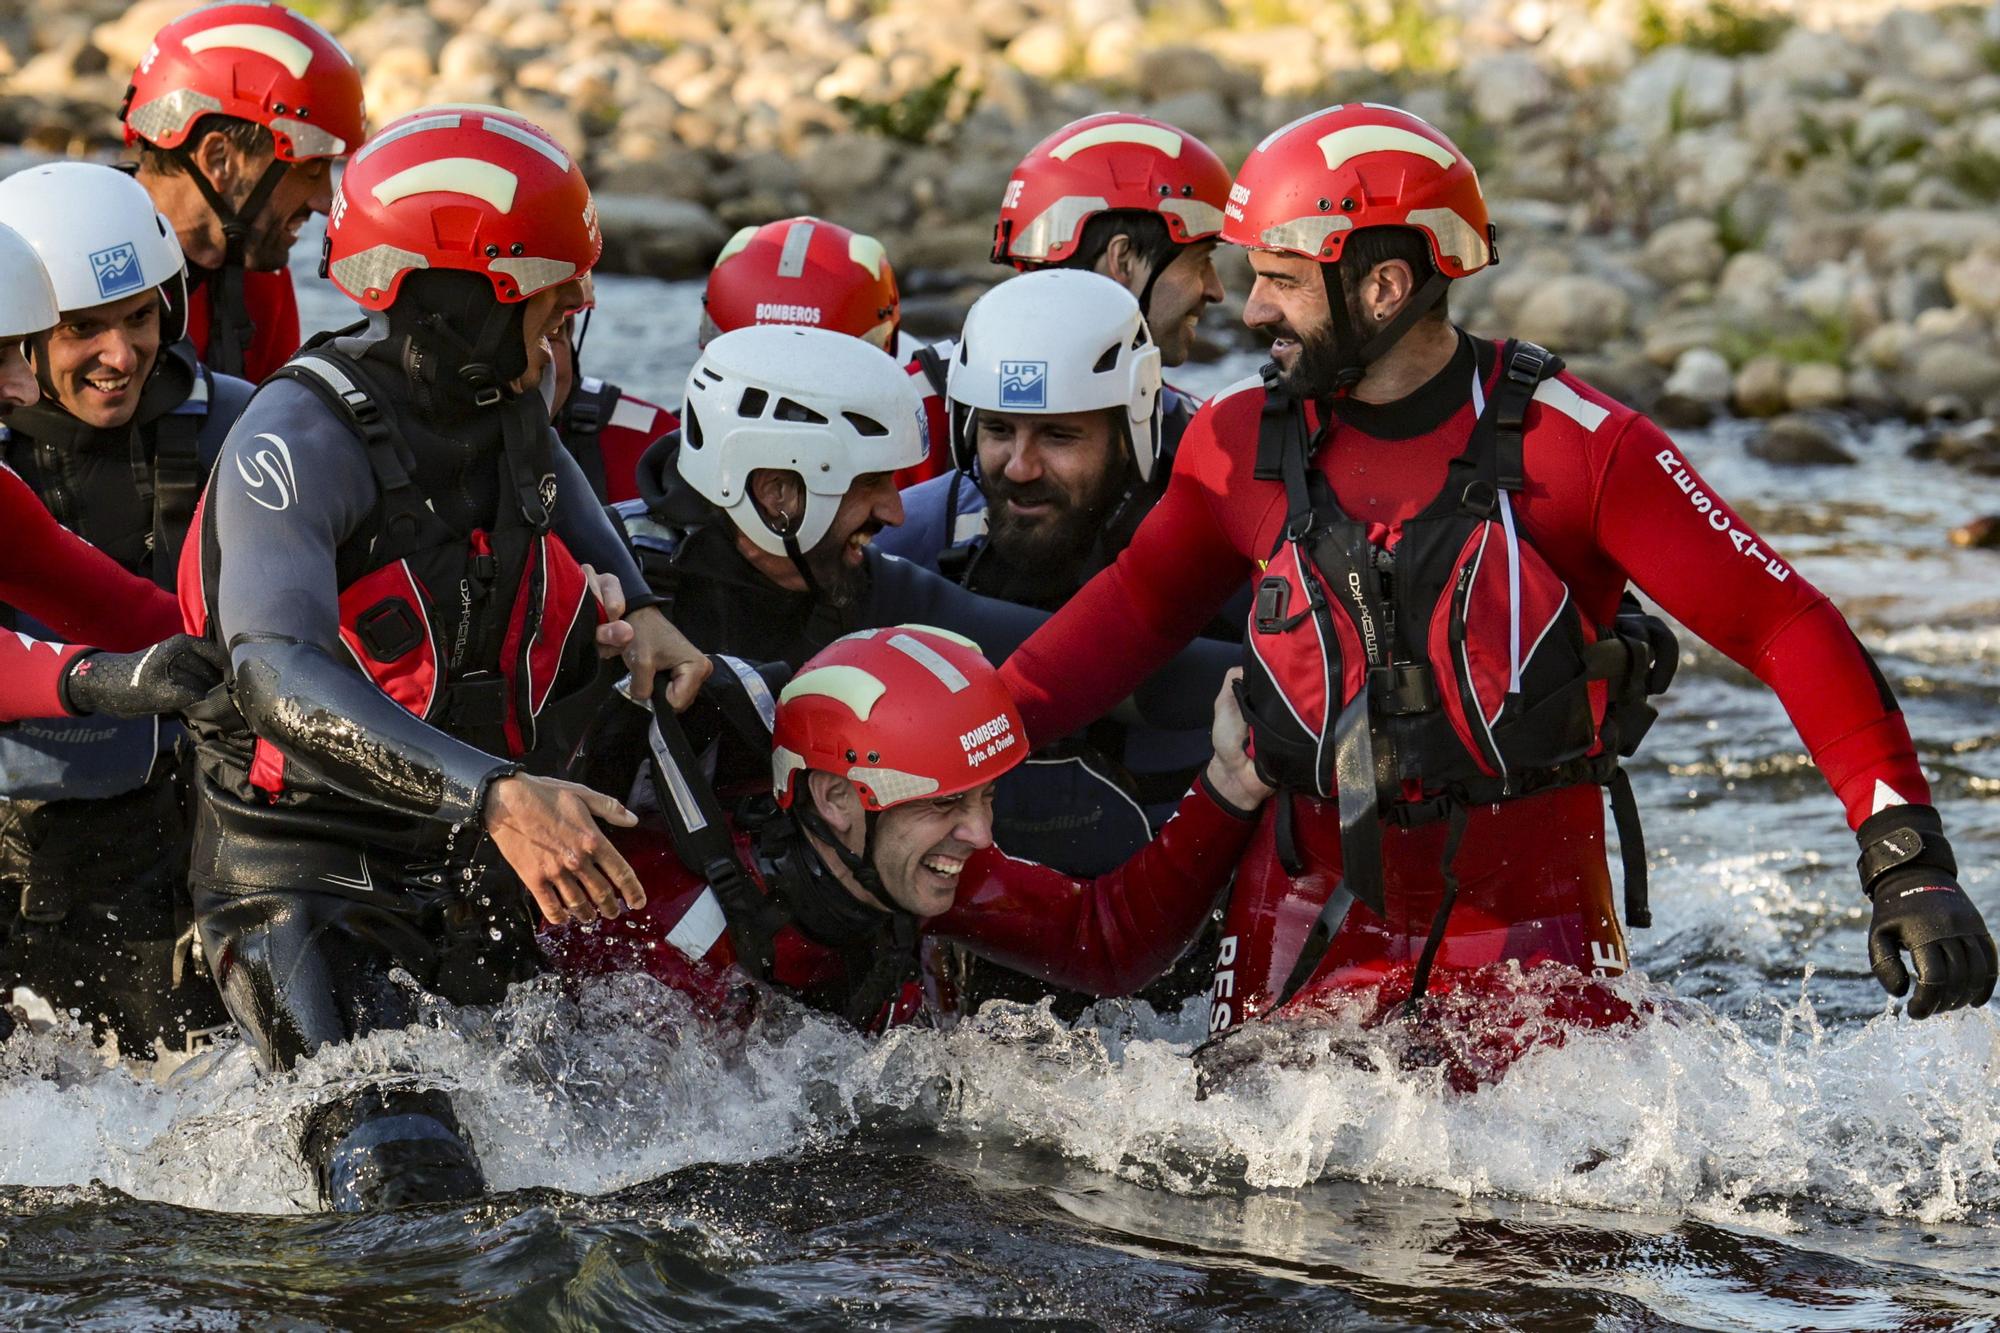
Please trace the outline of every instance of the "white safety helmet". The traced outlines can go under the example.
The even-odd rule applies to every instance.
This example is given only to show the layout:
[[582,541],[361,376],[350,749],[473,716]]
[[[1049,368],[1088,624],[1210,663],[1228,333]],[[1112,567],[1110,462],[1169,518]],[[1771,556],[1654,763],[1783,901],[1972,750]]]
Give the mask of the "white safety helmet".
[[34,248],[19,233],[4,225],[0,225],[0,338],[17,338],[39,333],[53,327],[59,320],[59,307],[46,270]]
[[773,554],[787,553],[783,535],[772,530],[749,497],[749,476],[756,469],[780,469],[800,475],[807,502],[794,537],[799,550],[809,550],[826,535],[843,496],[858,476],[914,466],[928,456],[928,433],[914,380],[901,365],[869,342],[829,330],[795,326],[751,326],[719,335],[707,344],[689,376],[681,419],[678,473],[762,549]]
[[1140,479],[1149,479],[1160,451],[1161,356],[1132,293],[1110,278],[1080,269],[1049,269],[1026,273],[997,285],[970,307],[948,377],[954,464],[963,471],[972,472],[977,458],[972,423],[978,409],[1024,414],[1061,414],[1119,408]]
[[175,232],[134,177],[109,166],[79,162],[62,162],[26,168],[0,180],[0,222],[18,232],[41,257],[61,311],[80,311],[150,289],[161,289],[166,307],[162,322],[163,342],[177,341],[185,331],[187,297],[183,254]]

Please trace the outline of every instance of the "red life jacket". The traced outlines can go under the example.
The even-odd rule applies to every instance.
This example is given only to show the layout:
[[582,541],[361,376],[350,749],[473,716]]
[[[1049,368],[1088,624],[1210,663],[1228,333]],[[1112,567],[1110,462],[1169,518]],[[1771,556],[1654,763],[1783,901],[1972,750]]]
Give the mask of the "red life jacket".
[[[600,618],[582,568],[549,524],[554,482],[548,467],[548,432],[529,412],[504,424],[499,500],[492,524],[459,531],[439,516],[413,480],[397,430],[355,358],[321,347],[303,353],[276,372],[312,388],[361,437],[379,490],[375,507],[337,552],[341,640],[356,666],[397,703],[442,730],[493,754],[526,762],[563,742],[542,725],[553,707],[582,702],[599,672],[593,634]],[[246,763],[203,766],[241,801],[287,801],[329,795],[326,786],[288,772],[282,751],[248,731],[238,718],[239,735],[215,737]],[[211,624],[220,552],[207,516],[203,516],[201,633]]]
[[[1343,879],[1300,959],[1286,998],[1316,967],[1348,901],[1357,898],[1382,912],[1381,820],[1407,825],[1447,818],[1454,828],[1445,855],[1446,893],[1432,938],[1439,939],[1456,889],[1450,866],[1467,809],[1584,782],[1610,786],[1624,855],[1629,916],[1644,913],[1644,847],[1620,758],[1633,752],[1653,716],[1643,692],[1651,654],[1645,645],[1589,621],[1558,574],[1517,529],[1510,496],[1522,491],[1522,422],[1537,385],[1562,368],[1559,359],[1532,344],[1511,342],[1500,353],[1504,369],[1490,402],[1475,378],[1476,425],[1435,499],[1379,545],[1367,525],[1343,512],[1323,474],[1307,465],[1313,448],[1301,405],[1269,381],[1254,475],[1285,483],[1287,524],[1264,566],[1249,619],[1241,695],[1258,764],[1279,786],[1339,802]],[[1291,799],[1281,793],[1278,811],[1281,856],[1290,844]],[[1429,967],[1419,964],[1419,994]]]

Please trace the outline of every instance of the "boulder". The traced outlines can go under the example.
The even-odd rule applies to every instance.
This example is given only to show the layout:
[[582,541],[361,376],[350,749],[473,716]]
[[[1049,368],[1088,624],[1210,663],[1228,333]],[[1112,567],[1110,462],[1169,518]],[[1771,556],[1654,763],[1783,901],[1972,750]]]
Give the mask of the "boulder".
[[1944,276],[1947,290],[1957,305],[1990,319],[2000,315],[2000,245],[1991,244],[1980,247],[1946,268]]
[[612,17],[613,30],[623,40],[650,43],[668,47],[684,44],[705,44],[717,41],[723,34],[721,25],[716,18],[697,7],[677,0],[621,0]]
[[1663,387],[1654,412],[1662,424],[1669,427],[1692,427],[1706,424],[1729,403],[1733,387],[1733,378],[1727,359],[1710,347],[1693,347],[1682,353]]
[[1745,251],[1730,257],[1723,267],[1716,284],[1717,299],[1721,305],[1749,315],[1767,315],[1774,309],[1785,282],[1785,268],[1776,260],[1762,252]]
[[1987,515],[1973,519],[1950,531],[1949,538],[1953,545],[1970,549],[1988,549],[2000,547],[2000,515]]
[[506,53],[495,38],[475,31],[463,31],[447,40],[439,50],[437,62],[439,79],[447,83],[469,85],[505,79],[511,73]]
[[1855,153],[1862,161],[1881,164],[1903,160],[1921,152],[1937,129],[1935,123],[1918,109],[1901,103],[1870,107],[1861,116],[1854,127],[1853,140]]
[[1749,417],[1770,417],[1781,413],[1786,405],[1786,383],[1787,367],[1781,359],[1773,355],[1766,354],[1752,358],[1737,370],[1733,387],[1733,401],[1738,414]]
[[1077,58],[1078,53],[1065,24],[1057,20],[1033,24],[1007,45],[1005,52],[1008,61],[1023,72],[1033,77],[1045,80],[1055,80],[1066,75]]
[[1787,414],[1771,421],[1748,442],[1747,448],[1752,455],[1767,462],[1789,466],[1822,465],[1852,465],[1857,461],[1854,455],[1841,446],[1828,426],[1816,418],[1800,414]]
[[1823,362],[1806,362],[1791,367],[1785,379],[1785,397],[1788,405],[1794,412],[1836,408],[1844,404],[1847,394],[1846,375],[1840,366]]
[[1210,88],[1185,92],[1153,102],[1146,108],[1147,114],[1185,131],[1210,144],[1231,133],[1237,122],[1220,94]]
[[1708,281],[1716,277],[1727,257],[1721,242],[1718,224],[1706,217],[1689,217],[1671,222],[1660,228],[1647,239],[1639,265],[1651,277],[1669,287],[1692,281]]
[[707,207],[693,201],[602,192],[596,196],[599,223],[604,239],[605,267],[613,271],[642,273],[669,279],[703,276],[728,237],[727,228]]
[[1935,399],[1952,398],[1975,404],[2000,391],[2000,360],[1989,351],[1957,342],[1942,342],[1921,346],[1912,357],[1906,379],[1906,396],[1919,403],[1928,403]]
[[1796,25],[1787,31],[1774,49],[1759,59],[1745,77],[1763,83],[1777,83],[1794,92],[1826,97],[1850,94],[1866,66],[1865,57],[1838,33]]
[[91,42],[108,60],[121,77],[135,69],[145,55],[158,31],[169,22],[199,7],[205,0],[138,0],[113,21],[99,25],[92,34]]
[[1872,217],[1861,230],[1861,245],[1869,265],[1879,273],[1922,264],[1936,270],[1981,245],[2000,241],[2000,217],[1989,210],[1922,210],[1897,208]]
[[1188,46],[1163,46],[1143,53],[1139,63],[1139,86],[1154,100],[1168,99],[1183,93],[1206,91],[1213,92],[1234,86],[1237,82],[1217,56],[1200,48]]
[[1465,88],[1473,111],[1482,120],[1490,124],[1509,125],[1526,113],[1548,104],[1555,95],[1554,83],[1532,54],[1516,50],[1479,58],[1469,62],[1461,74],[1461,85]]
[[1118,20],[1089,30],[1083,56],[1084,72],[1091,80],[1118,85],[1129,85],[1136,81],[1145,40],[1144,27],[1136,20]]
[[1565,274],[1546,281],[1524,301],[1514,321],[1514,334],[1564,354],[1595,351],[1622,335],[1628,327],[1631,303],[1625,292],[1604,279],[1582,274]]
[[1734,112],[1737,89],[1736,64],[1720,56],[1672,46],[1660,49],[1637,66],[1622,80],[1617,93],[1619,124],[1646,140],[1656,139],[1681,126],[1708,124],[1729,118]]

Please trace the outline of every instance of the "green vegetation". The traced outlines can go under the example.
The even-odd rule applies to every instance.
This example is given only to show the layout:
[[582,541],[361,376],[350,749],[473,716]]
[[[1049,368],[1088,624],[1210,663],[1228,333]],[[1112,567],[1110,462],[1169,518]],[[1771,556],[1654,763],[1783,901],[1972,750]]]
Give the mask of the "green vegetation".
[[1751,7],[1738,6],[1727,0],[1709,0],[1704,12],[1690,17],[1674,10],[1660,0],[1641,0],[1637,21],[1637,43],[1641,52],[1648,52],[1670,45],[1680,45],[1733,58],[1767,52],[1776,46],[1791,23],[1786,17]]
[[1758,356],[1773,355],[1788,365],[1815,363],[1845,364],[1852,341],[1847,322],[1837,317],[1814,317],[1801,324],[1792,324],[1779,328],[1754,328],[1732,327],[1723,329],[1718,339],[1718,349],[1733,367],[1739,367]]
[[1762,249],[1769,227],[1768,222],[1753,222],[1739,216],[1730,201],[1725,201],[1715,210],[1714,217],[1718,230],[1717,239],[1728,256]]
[[1458,26],[1456,20],[1431,10],[1422,0],[1343,0],[1343,7],[1356,45],[1364,49],[1379,42],[1393,42],[1401,53],[1405,74],[1439,74],[1449,72],[1454,62],[1454,42]]
[[837,108],[861,131],[919,146],[940,137],[940,131],[969,115],[979,100],[980,89],[959,89],[960,66],[954,65],[923,85],[887,102],[844,95],[836,99]]
[[1941,164],[1944,176],[1957,188],[1974,200],[1992,202],[2000,199],[2000,157],[1977,149],[1969,149],[1964,152],[1946,157]]

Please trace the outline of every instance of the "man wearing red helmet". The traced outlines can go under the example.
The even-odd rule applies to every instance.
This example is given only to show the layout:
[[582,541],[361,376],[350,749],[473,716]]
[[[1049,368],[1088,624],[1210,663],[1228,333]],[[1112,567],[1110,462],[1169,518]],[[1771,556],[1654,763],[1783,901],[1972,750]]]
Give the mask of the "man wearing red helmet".
[[358,148],[365,132],[361,76],[341,46],[318,25],[278,4],[227,0],[182,15],[160,31],[132,77],[121,112],[126,142],[139,151],[138,177],[176,230],[192,271],[187,333],[207,365],[258,382],[298,350],[299,315],[287,259],[305,221],[331,207],[333,165]]
[[609,505],[638,499],[637,472],[639,461],[650,445],[679,427],[674,412],[633,395],[620,386],[582,372],[582,352],[592,315],[594,300],[567,316],[551,341],[554,377],[554,425],[559,438],[578,462],[598,499]]
[[[536,966],[529,901],[548,919],[612,917],[645,897],[596,821],[630,822],[617,801],[547,777],[567,754],[583,711],[596,705],[597,649],[620,651],[642,693],[671,674],[673,696],[688,699],[709,667],[667,622],[546,416],[552,336],[602,250],[593,200],[576,163],[540,128],[495,108],[452,106],[417,112],[384,129],[348,166],[331,210],[325,270],[370,315],[365,332],[317,344],[266,381],[231,435],[180,574],[186,623],[231,651],[229,701],[196,718],[200,775],[192,884],[198,931],[226,1004],[266,1063],[282,1069],[328,1045],[413,1021],[417,1002],[392,970],[460,1004],[490,1001]],[[461,1197],[483,1188],[481,1169],[441,1093],[369,1087],[320,1109],[304,1142],[325,1201],[341,1209]],[[590,564],[607,571],[611,586],[592,586]]]
[[567,972],[645,971],[719,1010],[733,993],[732,966],[869,1030],[950,1009],[953,998],[936,965],[935,941],[948,940],[1055,984],[1111,995],[1131,991],[1169,964],[1194,936],[1249,834],[1256,808],[1270,792],[1246,757],[1243,720],[1227,687],[1216,699],[1212,758],[1161,834],[1122,866],[1089,880],[1004,855],[992,843],[992,802],[997,779],[1027,759],[1018,713],[994,669],[968,640],[929,626],[904,625],[848,635],[808,661],[780,692],[771,724],[771,793],[739,804],[728,840],[715,839],[697,874],[676,858],[671,844],[644,829],[621,834],[656,890],[644,910],[594,929],[552,931],[546,944]]
[[1643,925],[1643,854],[1618,758],[1635,746],[1666,675],[1643,617],[1620,614],[1628,579],[1710,643],[1774,687],[1858,834],[1863,882],[1874,903],[1870,958],[1885,989],[1904,994],[1914,954],[1913,1017],[1988,1000],[1995,984],[1994,942],[1964,891],[1901,715],[1882,676],[1835,608],[1718,498],[1656,425],[1571,376],[1541,348],[1471,339],[1447,321],[1447,284],[1494,261],[1492,234],[1472,164],[1434,127],[1393,107],[1335,106],[1275,131],[1252,152],[1232,187],[1224,239],[1249,247],[1257,278],[1244,318],[1273,337],[1274,365],[1206,405],[1190,429],[1168,490],[1123,555],[1006,663],[1032,737],[1063,735],[1105,708],[1248,580],[1252,586],[1244,699],[1260,767],[1282,788],[1240,869],[1218,958],[1211,1023],[1218,1032],[1333,987],[1415,997],[1431,982],[1497,963],[1562,963],[1586,973],[1622,972],[1628,961],[1610,900],[1599,786],[1609,786],[1623,831],[1629,921]]

